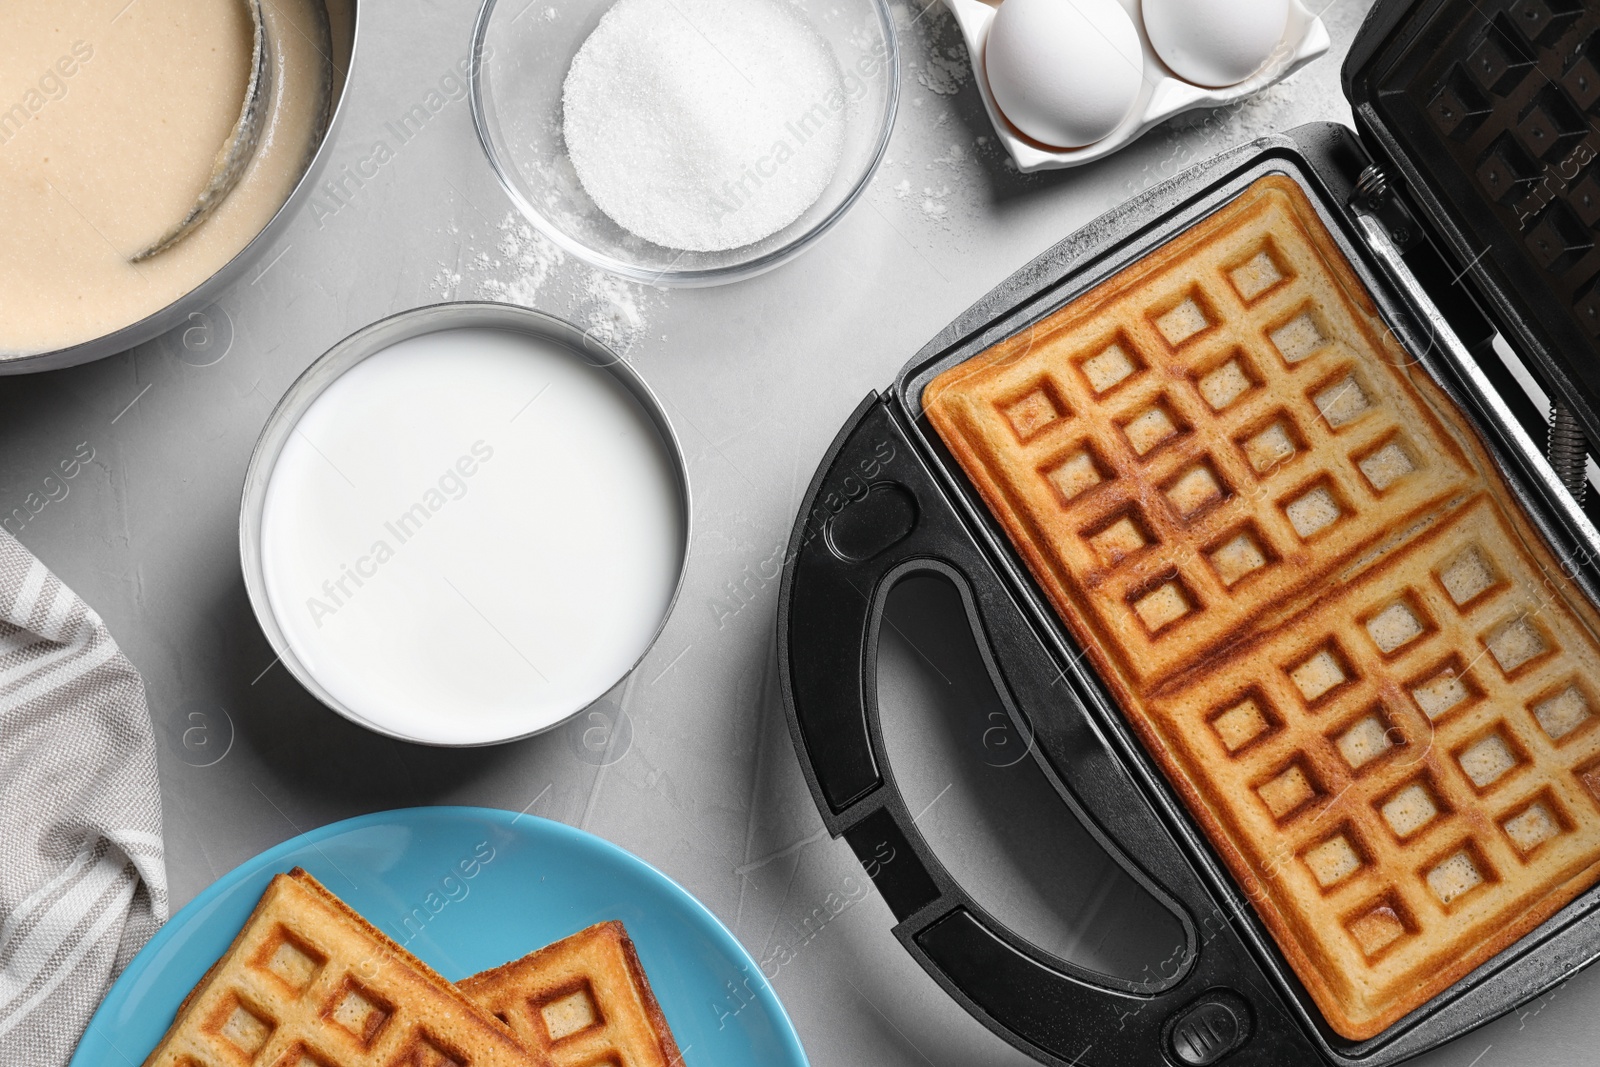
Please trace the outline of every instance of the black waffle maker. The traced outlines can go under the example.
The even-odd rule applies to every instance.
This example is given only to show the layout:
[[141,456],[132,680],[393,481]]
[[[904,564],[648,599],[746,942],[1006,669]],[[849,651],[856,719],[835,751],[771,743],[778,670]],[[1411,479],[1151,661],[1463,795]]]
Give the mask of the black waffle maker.
[[[1002,284],[917,352],[887,391],[863,399],[827,452],[805,498],[789,546],[777,621],[781,680],[793,740],[826,828],[849,842],[896,918],[895,937],[948,994],[997,1034],[1045,1064],[1389,1065],[1455,1038],[1545,992],[1600,955],[1600,886],[1589,890],[1528,935],[1374,1038],[1351,1042],[1329,1029],[1228,873],[1092,672],[958,466],[921,414],[921,391],[935,375],[1037,321],[1195,223],[1266,173],[1286,174],[1304,188],[1400,340],[1473,421],[1526,510],[1589,597],[1600,603],[1600,536],[1581,506],[1586,438],[1600,440],[1600,9],[1578,0],[1379,0],[1357,36],[1342,75],[1359,130],[1315,123],[1239,147],[1142,194],[1053,247]],[[1188,945],[1175,967],[1146,983],[1108,977],[1048,954],[1002,925],[954,881],[915,825],[886,758],[876,693],[878,635],[889,593],[901,580],[931,573],[956,585],[999,697],[1062,801],[1132,876],[1179,917]],[[1551,423],[1509,368],[1514,357],[1548,399]],[[1491,342],[1498,331],[1516,356],[1498,355]]]

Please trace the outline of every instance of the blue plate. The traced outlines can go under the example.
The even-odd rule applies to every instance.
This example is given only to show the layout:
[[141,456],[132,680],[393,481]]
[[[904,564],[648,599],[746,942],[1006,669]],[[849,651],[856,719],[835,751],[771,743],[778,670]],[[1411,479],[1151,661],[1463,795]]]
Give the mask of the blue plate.
[[452,981],[509,960],[599,921],[621,919],[627,928],[689,1067],[734,1064],[767,1067],[807,1067],[807,1059],[786,1013],[750,956],[715,916],[676,883],[635,856],[591,834],[533,816],[485,808],[428,807],[376,813],[326,826],[272,848],[223,876],[179,912],[154,936],[110,989],[72,1060],[71,1067],[132,1067],[143,1062],[169,1026],[179,1003],[234,939],[273,875],[301,865],[389,936],[393,937]]

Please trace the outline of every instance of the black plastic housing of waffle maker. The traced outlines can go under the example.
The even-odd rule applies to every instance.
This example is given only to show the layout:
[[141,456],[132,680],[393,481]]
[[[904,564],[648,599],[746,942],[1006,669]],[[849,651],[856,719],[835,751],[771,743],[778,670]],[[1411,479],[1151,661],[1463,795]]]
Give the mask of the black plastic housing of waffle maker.
[[[1565,252],[1539,267],[1539,211],[1508,216],[1469,185],[1436,181],[1470,152],[1416,127],[1418,116],[1449,128],[1452,100],[1483,103],[1460,84],[1467,61],[1518,61],[1513,34],[1528,31],[1525,77],[1552,65],[1528,58],[1540,40],[1565,47],[1600,16],[1578,0],[1379,0],[1357,37],[1343,74],[1360,131],[1317,123],[1238,147],[1137,196],[1046,251],[969,309],[914,356],[886,391],[866,396],[830,446],[806,494],[788,547],[778,610],[779,675],[793,743],[827,830],[847,840],[896,918],[895,938],[949,995],[991,1030],[1042,1063],[1061,1065],[1390,1065],[1451,1040],[1546,992],[1600,955],[1600,886],[1590,888],[1529,934],[1372,1039],[1351,1041],[1329,1029],[1250,904],[1091,669],[960,468],[923,416],[920,394],[933,377],[1046,316],[1205,218],[1265,174],[1286,174],[1303,188],[1399,340],[1461,408],[1572,580],[1600,604],[1600,535],[1543,457],[1545,420],[1490,345],[1500,331],[1549,395],[1600,441],[1600,343],[1584,337],[1570,278],[1591,261]],[[956,586],[997,695],[1063,803],[1130,875],[1179,918],[1187,946],[1145,983],[1105,976],[1041,950],[1000,923],[954,880],[916,827],[888,762],[877,705],[877,643],[889,594],[901,580],[940,575]],[[1508,73],[1486,66],[1480,78],[1527,112]],[[1552,124],[1567,153],[1600,142],[1600,119],[1577,137]],[[1546,127],[1516,117],[1518,137]],[[1564,278],[1537,285],[1539,271]]]

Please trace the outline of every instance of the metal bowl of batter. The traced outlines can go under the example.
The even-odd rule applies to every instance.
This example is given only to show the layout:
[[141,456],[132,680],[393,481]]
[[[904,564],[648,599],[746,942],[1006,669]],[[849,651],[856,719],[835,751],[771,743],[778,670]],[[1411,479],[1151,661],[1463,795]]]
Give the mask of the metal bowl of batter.
[[[0,255],[0,376],[71,367],[126,350],[176,327],[256,263],[310,194],[341,112],[356,40],[358,0],[308,0],[199,4],[183,0],[148,0],[136,5],[92,2],[74,7],[27,4],[3,17],[13,59],[39,67],[14,99],[0,100],[0,186],[12,185],[0,200],[0,226],[8,234],[6,255]],[[219,84],[243,86],[242,100],[255,102],[249,157],[201,223],[153,255],[149,251],[217,187],[204,179],[224,169],[230,142],[247,117],[205,108]],[[175,70],[153,77],[151,59],[173,52],[186,57]],[[195,40],[218,41],[214,49],[194,49]]]

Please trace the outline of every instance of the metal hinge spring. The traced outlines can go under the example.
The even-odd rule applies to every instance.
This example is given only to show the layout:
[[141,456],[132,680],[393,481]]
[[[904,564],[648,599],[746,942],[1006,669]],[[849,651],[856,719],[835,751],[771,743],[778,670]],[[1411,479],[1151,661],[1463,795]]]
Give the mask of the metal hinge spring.
[[1362,170],[1355,184],[1355,196],[1371,205],[1376,205],[1386,197],[1388,189],[1387,175],[1375,164],[1370,164]]
[[1552,468],[1562,483],[1580,506],[1584,503],[1587,485],[1587,440],[1573,410],[1560,399],[1553,399],[1550,417],[1547,454]]
[[[1553,399],[1548,430],[1547,457],[1558,478],[1579,506],[1583,505],[1587,487],[1587,460],[1588,442],[1572,409],[1559,399]],[[1415,228],[1409,214],[1394,195],[1385,172],[1375,164],[1368,164],[1358,176],[1351,198],[1353,206],[1376,217],[1385,227],[1397,245],[1403,245],[1412,239]]]
[[1394,243],[1404,252],[1409,251],[1419,238],[1419,230],[1409,211],[1396,195],[1385,172],[1376,164],[1368,164],[1358,176],[1350,198],[1351,203],[1358,211],[1375,217],[1383,226]]

